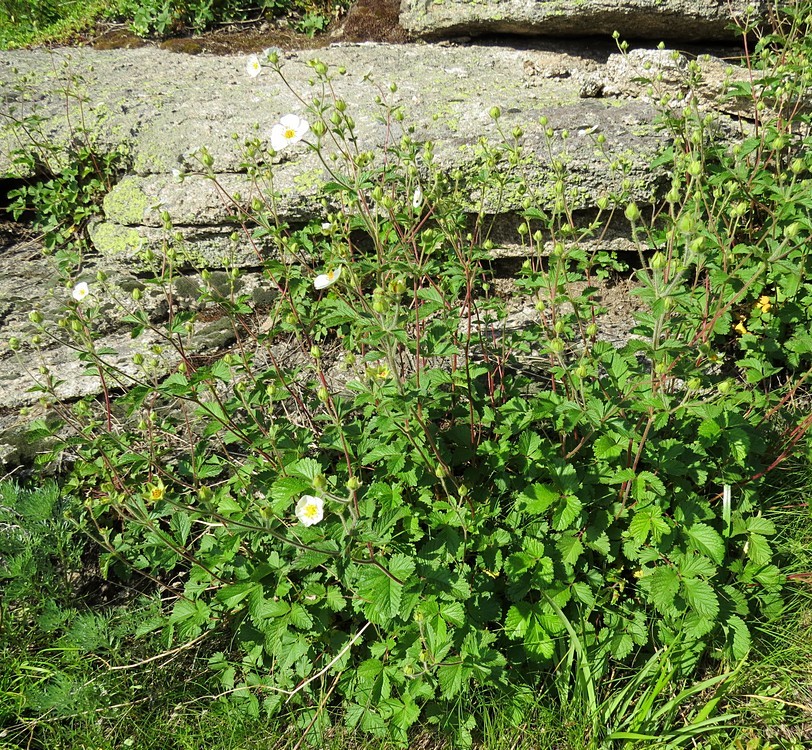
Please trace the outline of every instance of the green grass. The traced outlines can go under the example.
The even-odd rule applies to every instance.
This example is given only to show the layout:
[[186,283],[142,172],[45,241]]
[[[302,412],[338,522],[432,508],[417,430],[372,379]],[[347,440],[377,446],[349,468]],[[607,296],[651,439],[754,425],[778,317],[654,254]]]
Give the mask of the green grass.
[[28,3],[17,0],[0,0],[0,49],[13,49],[32,46],[69,43],[79,35],[93,29],[96,21],[109,15],[117,6],[117,0],[76,0],[72,2],[45,2],[37,0]]
[[[25,747],[59,750],[138,748],[145,750],[292,750],[315,746],[329,750],[388,750],[389,744],[335,729],[318,738],[304,736],[299,715],[293,711],[271,722],[241,710],[238,702],[215,698],[207,663],[208,655],[229,645],[217,634],[189,649],[173,651],[149,628],[158,606],[156,593],[133,593],[136,581],[112,583],[113,589],[100,598],[88,584],[96,552],[76,522],[82,517],[80,502],[60,494],[54,482],[46,482],[32,492],[6,482],[0,484],[0,581],[5,592],[0,630],[0,750]],[[781,622],[759,629],[750,660],[736,674],[717,712],[737,715],[700,740],[698,747],[758,750],[807,747],[812,730],[812,601],[804,577],[798,578]],[[519,722],[504,697],[480,691],[449,707],[449,714],[476,715],[473,738],[483,750],[589,750],[625,747],[621,742],[598,743],[592,736],[592,716],[575,693],[563,704],[558,695],[527,692],[515,698],[525,709]],[[798,464],[781,475],[772,516],[781,531],[780,550],[789,576],[809,571],[812,560],[812,520],[805,503],[812,486],[809,469]],[[598,730],[629,729],[640,714],[656,680],[640,680],[641,672],[631,671],[625,678],[594,685],[603,723]],[[709,704],[714,689],[696,690],[696,685],[667,684],[654,706],[676,706],[663,730],[678,728]],[[412,747],[441,750],[452,745],[430,724],[413,733]],[[687,687],[687,699],[677,707],[674,697]],[[710,681],[719,671],[701,676]],[[629,748],[653,745],[630,743]]]

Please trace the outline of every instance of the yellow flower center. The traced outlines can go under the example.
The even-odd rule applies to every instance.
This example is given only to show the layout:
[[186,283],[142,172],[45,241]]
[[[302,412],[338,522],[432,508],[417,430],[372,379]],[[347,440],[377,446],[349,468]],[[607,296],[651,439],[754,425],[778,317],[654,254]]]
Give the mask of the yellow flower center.
[[150,496],[153,501],[157,501],[161,499],[164,495],[164,489],[159,487],[155,487],[151,489]]
[[304,507],[303,511],[303,515],[310,519],[315,518],[318,514],[318,507],[314,504],[309,504]]
[[294,129],[290,128],[289,128],[285,130],[284,134],[284,138],[288,140],[292,139],[294,138],[296,134]]

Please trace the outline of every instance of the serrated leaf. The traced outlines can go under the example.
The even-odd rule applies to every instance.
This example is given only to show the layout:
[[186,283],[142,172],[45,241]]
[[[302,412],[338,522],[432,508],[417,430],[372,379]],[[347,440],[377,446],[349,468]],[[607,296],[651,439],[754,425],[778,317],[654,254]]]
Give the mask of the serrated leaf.
[[331,586],[327,588],[326,598],[325,601],[327,605],[332,611],[337,612],[344,608],[346,605],[346,600],[342,594],[341,590],[336,586]]
[[765,536],[770,536],[775,534],[775,527],[772,521],[759,516],[754,516],[747,519],[745,527],[748,532],[755,533]]
[[682,581],[682,592],[685,599],[689,605],[698,615],[711,621],[715,621],[719,610],[719,606],[717,597],[711,585],[701,579],[695,578],[684,578]]
[[584,550],[583,545],[578,537],[573,534],[568,534],[561,537],[556,543],[556,547],[561,555],[562,561],[567,564],[574,565]]
[[616,432],[608,432],[597,439],[593,445],[593,451],[597,459],[606,459],[615,458],[621,455],[624,451],[628,450],[629,442],[628,438],[624,438]]
[[663,614],[669,614],[673,612],[674,608],[674,601],[679,589],[680,583],[678,574],[672,567],[664,565],[656,568],[648,578],[648,585],[652,603]]
[[688,527],[683,528],[688,540],[691,548],[706,555],[718,565],[722,564],[726,553],[725,544],[721,536],[709,525],[701,522],[697,522]]
[[731,635],[732,652],[735,659],[739,660],[745,658],[749,652],[751,644],[749,629],[744,621],[736,615],[733,615],[727,619],[727,625],[729,629],[729,635]]
[[387,623],[399,615],[402,599],[403,583],[414,571],[414,562],[404,555],[393,555],[388,564],[389,574],[376,566],[368,565],[362,570],[358,588],[360,596],[366,600],[365,609],[367,616],[373,623],[382,625]]
[[766,565],[771,561],[772,555],[772,550],[766,538],[759,534],[750,533],[746,545],[746,553],[748,558],[757,565]]
[[437,676],[443,697],[447,698],[451,698],[459,694],[470,677],[471,669],[459,663],[440,666],[437,671]]
[[506,635],[511,638],[522,638],[527,631],[529,625],[530,617],[529,606],[523,602],[516,605],[511,606],[506,616],[504,626]]
[[537,515],[543,513],[551,506],[560,499],[560,493],[556,490],[548,485],[544,484],[533,484],[522,492],[517,498],[519,509],[529,513]]
[[572,526],[573,522],[579,517],[583,507],[580,500],[577,496],[570,494],[566,494],[553,515],[553,525],[556,530],[562,531]]
[[312,485],[310,481],[299,477],[280,477],[275,480],[271,486],[270,491],[270,495],[275,505],[284,508],[293,498],[297,498],[302,494],[312,489]]

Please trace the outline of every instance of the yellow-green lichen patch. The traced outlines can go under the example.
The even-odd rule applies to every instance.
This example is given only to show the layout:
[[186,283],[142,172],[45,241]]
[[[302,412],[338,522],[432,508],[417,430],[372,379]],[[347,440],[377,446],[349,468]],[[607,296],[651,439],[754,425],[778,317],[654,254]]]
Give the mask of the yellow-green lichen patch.
[[99,222],[89,228],[92,242],[99,253],[108,256],[119,256],[134,257],[141,249],[145,241],[141,234],[136,229],[105,222]]
[[138,226],[144,223],[145,217],[153,202],[141,189],[141,181],[138,177],[128,176],[121,180],[104,198],[103,207],[106,218],[119,224],[131,226]]

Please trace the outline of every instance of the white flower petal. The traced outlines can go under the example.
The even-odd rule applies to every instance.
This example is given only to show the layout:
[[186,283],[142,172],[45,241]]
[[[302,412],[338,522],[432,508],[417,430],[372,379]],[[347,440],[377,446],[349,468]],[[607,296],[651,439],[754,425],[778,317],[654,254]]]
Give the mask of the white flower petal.
[[275,151],[281,151],[288,145],[288,141],[285,137],[285,127],[278,123],[272,127],[270,140],[272,149]]
[[323,518],[323,499],[310,495],[302,495],[297,504],[295,510],[296,516],[301,523],[306,526],[314,525],[320,522]]
[[324,289],[337,281],[341,274],[342,266],[338,265],[335,269],[318,275],[314,280],[314,288],[318,290]]
[[309,123],[304,119],[294,114],[288,114],[281,117],[279,122],[272,127],[271,136],[271,146],[276,151],[280,151],[288,145],[298,142],[310,129]]
[[72,291],[72,295],[74,299],[78,302],[82,301],[90,294],[89,285],[85,282],[80,282],[76,284]]
[[423,200],[423,193],[420,187],[417,187],[413,194],[412,203],[414,210],[419,209],[422,204]]
[[250,77],[255,78],[260,74],[261,70],[261,65],[258,57],[256,54],[252,54],[247,58],[246,67],[246,72]]

